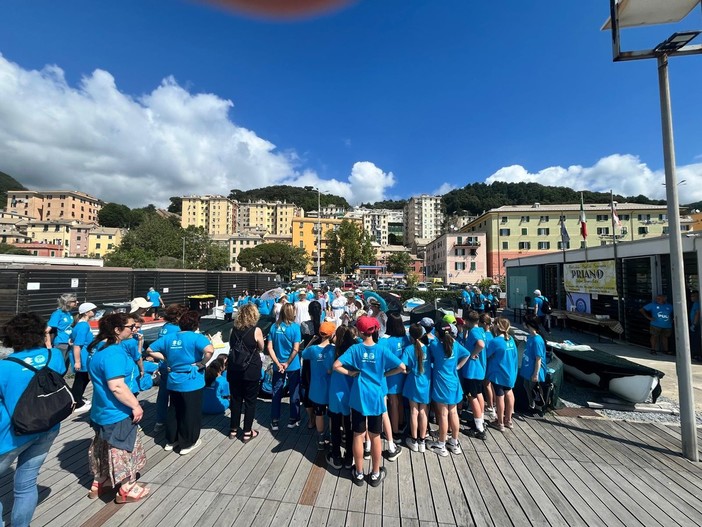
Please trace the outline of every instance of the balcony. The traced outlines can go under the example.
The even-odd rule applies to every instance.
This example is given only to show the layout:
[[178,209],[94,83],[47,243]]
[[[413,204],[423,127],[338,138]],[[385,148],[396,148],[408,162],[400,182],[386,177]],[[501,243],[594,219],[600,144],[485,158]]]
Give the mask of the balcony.
[[468,238],[459,242],[457,241],[454,243],[452,247],[478,247],[482,246],[480,241],[481,240]]

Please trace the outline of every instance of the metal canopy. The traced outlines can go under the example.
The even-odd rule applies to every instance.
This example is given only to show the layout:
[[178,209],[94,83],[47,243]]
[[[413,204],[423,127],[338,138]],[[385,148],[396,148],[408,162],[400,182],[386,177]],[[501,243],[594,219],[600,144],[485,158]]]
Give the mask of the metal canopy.
[[[689,14],[700,2],[700,0],[618,0],[617,5],[619,27],[630,27],[665,24],[679,22]],[[601,29],[608,30],[612,28],[611,19],[609,17]]]

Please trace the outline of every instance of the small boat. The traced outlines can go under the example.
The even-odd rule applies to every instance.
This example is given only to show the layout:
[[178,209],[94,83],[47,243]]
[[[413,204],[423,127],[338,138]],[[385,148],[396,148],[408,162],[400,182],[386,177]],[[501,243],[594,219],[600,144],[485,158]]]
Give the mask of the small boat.
[[575,345],[568,342],[560,343],[548,341],[547,345],[563,362],[565,371],[574,377],[604,389],[624,400],[633,403],[643,403],[649,400],[655,403],[662,391],[660,381],[665,374],[659,371],[602,351],[594,349],[586,345]]
[[420,298],[413,297],[406,300],[402,305],[402,307],[405,312],[409,312],[421,305],[425,304],[424,300]]

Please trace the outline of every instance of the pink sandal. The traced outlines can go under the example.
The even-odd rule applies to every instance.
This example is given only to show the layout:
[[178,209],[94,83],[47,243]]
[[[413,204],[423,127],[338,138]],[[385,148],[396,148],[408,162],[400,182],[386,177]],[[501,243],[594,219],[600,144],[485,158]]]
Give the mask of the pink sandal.
[[137,502],[144,498],[148,496],[150,489],[146,487],[142,487],[135,483],[129,489],[125,491],[123,487],[120,488],[116,497],[115,498],[115,502],[119,504],[130,503]]
[[93,481],[90,489],[88,495],[88,499],[95,499],[106,492],[106,489],[113,487],[109,479],[102,482]]

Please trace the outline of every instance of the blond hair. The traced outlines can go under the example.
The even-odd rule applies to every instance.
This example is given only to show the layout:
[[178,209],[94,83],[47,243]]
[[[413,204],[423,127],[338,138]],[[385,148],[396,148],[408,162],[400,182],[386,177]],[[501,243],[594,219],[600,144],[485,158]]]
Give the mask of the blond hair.
[[495,326],[497,330],[500,334],[504,335],[505,340],[509,341],[511,338],[509,331],[510,329],[510,323],[508,318],[500,317],[495,320]]
[[283,323],[288,324],[292,324],[295,320],[295,307],[292,303],[287,303],[282,306],[276,323],[279,327]]
[[237,330],[244,330],[256,325],[260,317],[259,311],[255,304],[249,303],[240,308],[233,324]]

